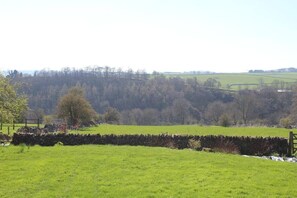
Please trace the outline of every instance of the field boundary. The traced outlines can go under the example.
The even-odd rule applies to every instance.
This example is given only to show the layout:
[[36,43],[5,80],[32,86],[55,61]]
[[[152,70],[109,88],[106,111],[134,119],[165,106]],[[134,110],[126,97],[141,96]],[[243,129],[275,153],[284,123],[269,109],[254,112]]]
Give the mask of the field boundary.
[[226,136],[215,136],[211,135],[205,136],[183,135],[169,135],[165,134],[157,135],[145,135],[141,134],[133,135],[119,135],[109,134],[105,135],[95,134],[91,135],[89,134],[85,135],[81,134],[42,134],[20,133],[15,133],[13,136],[12,144],[16,145],[23,144],[29,145],[52,146],[58,143],[65,145],[74,145],[97,144],[127,145],[136,146],[142,146],[165,147],[181,149],[192,148],[192,149],[201,150],[205,148],[226,152],[248,155],[258,155],[256,156],[270,155],[276,153],[280,155],[287,155],[289,148],[288,142],[286,138],[272,137],[265,138],[261,137],[248,137]]

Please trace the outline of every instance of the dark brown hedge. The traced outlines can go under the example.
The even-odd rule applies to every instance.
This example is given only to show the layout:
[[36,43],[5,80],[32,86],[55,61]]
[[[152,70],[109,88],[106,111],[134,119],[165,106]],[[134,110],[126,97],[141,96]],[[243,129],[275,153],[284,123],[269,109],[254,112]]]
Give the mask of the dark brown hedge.
[[130,145],[134,146],[139,145],[144,146],[167,147],[182,149],[189,148],[189,140],[195,140],[200,141],[201,147],[214,149],[225,144],[230,146],[230,144],[237,148],[240,154],[249,155],[256,155],[260,156],[265,155],[269,155],[273,153],[278,153],[279,155],[283,155],[287,154],[288,146],[287,140],[283,138],[273,137],[264,138],[262,137],[248,137],[226,136],[211,136],[213,135],[205,136],[181,135],[167,135],[163,134],[159,135],[117,135],[111,134],[105,135],[95,134],[97,135],[65,134],[33,134],[15,133],[13,136],[12,144],[18,145],[22,143],[30,145],[52,146],[61,141],[65,145],[101,144],[124,145]]

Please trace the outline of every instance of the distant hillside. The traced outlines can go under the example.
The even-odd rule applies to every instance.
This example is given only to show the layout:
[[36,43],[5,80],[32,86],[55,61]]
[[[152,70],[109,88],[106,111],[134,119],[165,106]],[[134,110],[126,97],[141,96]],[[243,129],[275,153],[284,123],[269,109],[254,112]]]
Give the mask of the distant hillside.
[[255,89],[260,87],[264,85],[273,85],[282,89],[286,88],[287,89],[291,89],[292,85],[294,85],[297,81],[297,72],[269,72],[271,73],[265,72],[259,73],[223,73],[201,74],[187,74],[183,73],[166,75],[168,77],[172,77],[191,78],[196,77],[199,81],[204,82],[208,79],[214,79],[220,82],[221,88],[228,89],[236,90],[248,88],[249,89]]
[[273,70],[249,70],[249,73],[271,73],[278,72],[276,73],[281,72],[297,72],[297,68],[289,67],[291,68],[284,68]]
[[[96,67],[78,70],[66,68],[60,71],[42,71],[36,72],[32,75],[25,75],[16,71],[11,72],[7,77],[14,83],[18,84],[18,93],[27,95],[30,109],[34,111],[37,116],[43,112],[47,114],[55,114],[58,99],[65,94],[72,86],[80,86],[85,92],[85,96],[98,113],[104,114],[109,107],[116,108],[120,114],[120,123],[125,124],[154,125],[203,123],[201,124],[232,125],[244,124],[277,125],[282,118],[288,126],[291,123],[287,116],[297,114],[297,98],[293,100],[294,92],[289,91],[297,80],[297,73],[288,73],[284,72],[274,73],[248,73],[226,74],[173,74],[169,75],[159,74],[147,74],[143,72],[124,71],[111,68]],[[295,107],[296,111],[292,111]]]

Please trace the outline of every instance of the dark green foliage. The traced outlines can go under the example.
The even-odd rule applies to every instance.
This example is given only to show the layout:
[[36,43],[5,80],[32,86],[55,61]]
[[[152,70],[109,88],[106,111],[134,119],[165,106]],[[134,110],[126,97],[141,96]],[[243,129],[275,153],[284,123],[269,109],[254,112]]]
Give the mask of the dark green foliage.
[[109,107],[104,115],[104,119],[106,123],[119,123],[120,115],[120,114],[117,110],[117,109],[110,107]]
[[225,114],[224,114],[220,116],[219,121],[220,126],[226,127],[230,126],[230,121],[229,117]]
[[92,121],[96,118],[96,113],[88,101],[84,98],[84,94],[82,89],[78,87],[74,87],[69,90],[67,94],[62,97],[59,102],[57,108],[58,113],[58,117],[63,119],[67,121],[67,123],[71,126],[79,126],[87,124]]
[[160,135],[115,135],[111,134],[107,135],[102,135],[98,134],[94,135],[64,134],[48,134],[36,135],[32,134],[14,133],[12,144],[17,145],[23,143],[30,145],[52,146],[61,141],[65,145],[101,144],[128,145],[135,146],[139,145],[144,146],[148,146],[167,147],[180,149],[191,148],[189,145],[189,141],[198,141],[201,143],[201,147],[216,148],[225,152],[238,153],[248,155],[269,155],[272,153],[278,153],[279,155],[283,155],[287,154],[288,143],[286,139],[282,138],[265,138],[259,137],[255,138],[249,137],[215,136],[203,136],[181,135],[168,135],[164,134]]

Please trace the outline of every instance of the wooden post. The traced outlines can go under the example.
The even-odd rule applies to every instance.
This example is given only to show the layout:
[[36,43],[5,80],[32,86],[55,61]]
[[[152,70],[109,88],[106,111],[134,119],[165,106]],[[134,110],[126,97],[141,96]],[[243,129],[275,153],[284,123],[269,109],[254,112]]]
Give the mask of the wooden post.
[[15,130],[15,124],[13,120],[13,130]]
[[37,122],[38,128],[40,128],[40,119],[38,117]]
[[10,133],[10,127],[8,125],[8,136]]
[[27,127],[27,119],[25,119],[25,127]]
[[288,156],[291,157],[292,156],[292,152],[294,151],[292,151],[294,147],[293,142],[293,133],[292,130],[289,134],[289,139],[288,152]]

